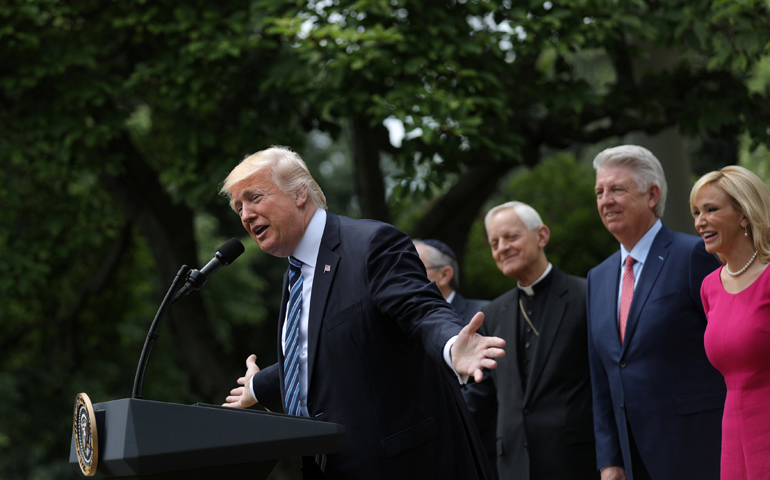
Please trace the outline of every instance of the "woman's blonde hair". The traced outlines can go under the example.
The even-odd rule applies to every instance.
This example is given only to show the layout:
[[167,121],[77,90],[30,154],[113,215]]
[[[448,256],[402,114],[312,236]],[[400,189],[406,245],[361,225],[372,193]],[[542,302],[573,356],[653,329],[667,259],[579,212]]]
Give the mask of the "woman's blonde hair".
[[707,185],[713,185],[721,189],[731,200],[732,207],[747,218],[751,239],[762,263],[770,263],[770,190],[758,176],[749,170],[743,167],[732,165],[704,175],[696,182],[691,191],[690,198],[690,207],[693,211],[695,197],[700,189]]

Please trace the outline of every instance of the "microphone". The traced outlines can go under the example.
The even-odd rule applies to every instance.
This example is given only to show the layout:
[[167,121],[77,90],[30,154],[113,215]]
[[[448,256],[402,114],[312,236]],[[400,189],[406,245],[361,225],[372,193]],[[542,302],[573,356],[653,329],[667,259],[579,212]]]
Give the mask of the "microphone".
[[231,238],[217,250],[213,258],[200,270],[192,269],[188,274],[185,285],[181,288],[172,301],[172,304],[179,300],[188,294],[193,290],[198,290],[205,286],[209,277],[221,268],[230,264],[242,254],[245,250],[243,245],[237,238]]
[[[132,399],[142,399],[144,378],[151,351],[155,341],[159,336],[158,332],[164,315],[168,307],[188,294],[193,290],[197,290],[205,286],[208,278],[222,267],[230,264],[246,250],[239,240],[232,238],[219,248],[212,259],[201,270],[191,269],[184,264],[177,274],[164,298],[152,324],[141,353],[133,388]],[[186,284],[179,290],[171,301],[168,300],[185,274],[187,274]]]

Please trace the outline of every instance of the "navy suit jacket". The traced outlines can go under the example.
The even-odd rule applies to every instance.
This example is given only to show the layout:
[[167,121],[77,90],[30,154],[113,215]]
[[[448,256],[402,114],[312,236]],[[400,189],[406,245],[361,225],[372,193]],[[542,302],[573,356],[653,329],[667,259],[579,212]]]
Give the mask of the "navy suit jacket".
[[[480,384],[475,384],[473,378],[470,378],[468,383],[462,387],[462,394],[470,411],[483,445],[491,464],[492,469],[496,476],[496,458],[497,454],[496,447],[497,403],[495,396],[490,372],[485,370],[485,377]],[[466,325],[470,322],[474,315],[480,311],[490,301],[475,299],[466,299],[456,291],[451,303],[456,310],[462,321]]]
[[[466,479],[489,478],[489,466],[461,394],[458,379],[443,360],[443,348],[448,340],[464,327],[455,311],[443,298],[435,285],[428,282],[423,265],[410,239],[394,227],[376,221],[354,220],[328,213],[315,270],[308,324],[308,386],[307,409],[311,417],[344,425],[347,431],[337,452],[328,456],[325,476],[329,479]],[[278,344],[279,362],[259,372],[253,382],[256,398],[263,404],[281,405],[284,393],[282,348],[279,334]],[[285,278],[278,332],[282,331],[288,297]]]
[[617,307],[620,276],[620,252],[615,253],[588,273],[587,296],[590,360],[598,467],[612,465],[624,467],[629,480],[633,479],[628,433],[630,427],[644,463],[653,479],[679,479],[718,480],[720,475],[721,421],[726,391],[723,378],[707,359],[703,341],[706,321],[700,297],[702,279],[720,265],[716,257],[707,253],[701,238],[672,231],[663,226],[654,239],[634,292],[623,345],[619,341]]
[[466,325],[470,322],[474,315],[480,311],[484,305],[489,304],[488,300],[467,299],[455,291],[455,295],[452,300],[451,304],[455,309],[464,325]]

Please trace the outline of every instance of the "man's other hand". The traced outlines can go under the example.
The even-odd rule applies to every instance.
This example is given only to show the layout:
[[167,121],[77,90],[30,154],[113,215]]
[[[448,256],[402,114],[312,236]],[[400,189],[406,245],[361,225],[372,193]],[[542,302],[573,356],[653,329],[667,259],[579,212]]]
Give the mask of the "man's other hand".
[[498,365],[494,358],[504,357],[505,351],[501,348],[505,346],[505,340],[497,337],[486,337],[476,333],[483,323],[484,317],[483,312],[478,312],[471,321],[459,334],[451,350],[452,363],[456,371],[460,374],[473,376],[476,382],[480,382],[483,378],[483,368],[493,369]]
[[257,402],[252,393],[249,385],[253,375],[260,371],[259,367],[256,364],[257,355],[251,354],[246,361],[247,370],[244,376],[237,379],[237,383],[242,386],[230,390],[230,396],[226,397],[226,402],[221,406],[237,408],[246,408],[253,405]]

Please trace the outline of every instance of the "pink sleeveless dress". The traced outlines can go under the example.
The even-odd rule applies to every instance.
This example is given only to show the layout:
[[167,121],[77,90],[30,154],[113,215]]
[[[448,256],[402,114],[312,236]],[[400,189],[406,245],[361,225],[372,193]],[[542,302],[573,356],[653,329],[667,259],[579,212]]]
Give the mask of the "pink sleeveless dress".
[[770,266],[747,288],[736,294],[725,292],[720,279],[721,268],[704,278],[701,290],[701,296],[708,322],[704,339],[706,352],[710,361],[725,377],[727,392],[723,421],[721,480],[770,480]]

